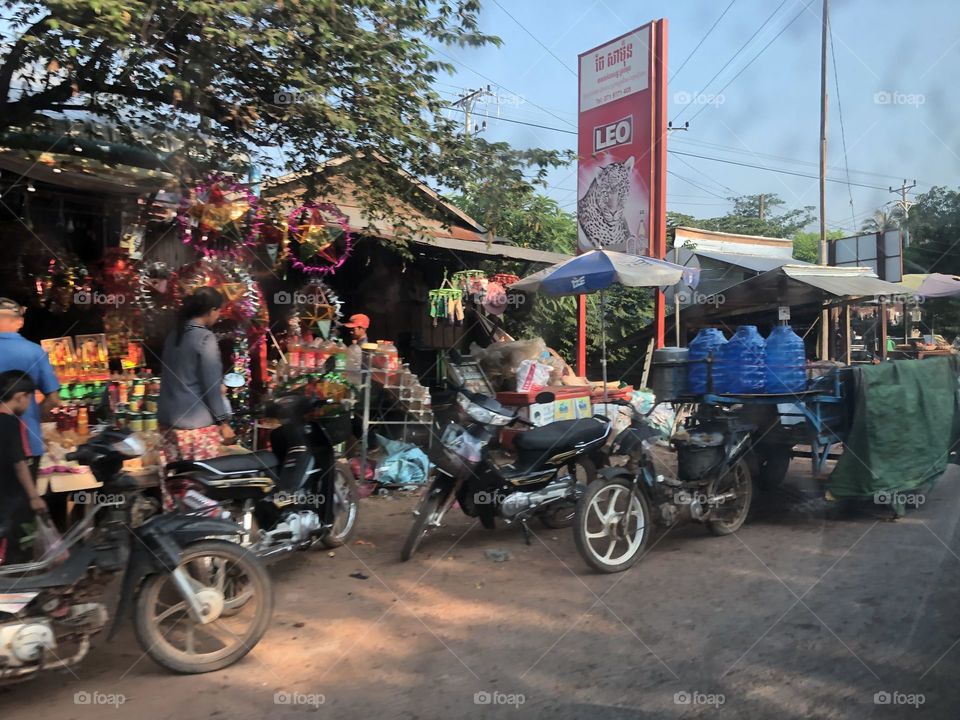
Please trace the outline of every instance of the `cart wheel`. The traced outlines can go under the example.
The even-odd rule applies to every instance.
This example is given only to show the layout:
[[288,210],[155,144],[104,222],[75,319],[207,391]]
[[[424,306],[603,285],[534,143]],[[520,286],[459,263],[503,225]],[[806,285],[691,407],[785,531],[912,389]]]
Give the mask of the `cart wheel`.
[[763,446],[757,450],[758,468],[758,480],[760,488],[765,491],[772,491],[780,487],[789,469],[792,456],[792,446],[778,445],[774,446]]

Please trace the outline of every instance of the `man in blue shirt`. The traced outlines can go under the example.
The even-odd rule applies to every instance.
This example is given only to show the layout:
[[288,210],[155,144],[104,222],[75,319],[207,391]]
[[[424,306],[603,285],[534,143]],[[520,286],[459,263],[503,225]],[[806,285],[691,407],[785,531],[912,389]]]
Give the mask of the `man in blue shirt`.
[[[45,413],[59,403],[59,382],[45,352],[41,346],[22,337],[19,333],[24,323],[23,317],[25,310],[15,301],[0,297],[0,372],[16,370],[26,373],[44,396],[42,408]],[[28,461],[35,480],[40,459],[45,449],[40,424],[41,410],[32,396],[30,404],[22,419],[26,427],[29,444]]]

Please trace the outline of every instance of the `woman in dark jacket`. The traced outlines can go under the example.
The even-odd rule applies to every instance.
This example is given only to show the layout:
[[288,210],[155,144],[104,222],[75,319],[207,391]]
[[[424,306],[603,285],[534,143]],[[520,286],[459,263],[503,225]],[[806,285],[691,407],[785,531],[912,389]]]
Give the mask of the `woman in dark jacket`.
[[166,339],[162,359],[161,389],[158,406],[158,423],[163,434],[164,463],[184,459],[202,460],[221,454],[220,445],[235,443],[235,434],[228,421],[232,413],[222,388],[223,369],[216,336],[209,328],[219,320],[224,296],[213,287],[202,287],[186,298],[181,310],[177,328]]

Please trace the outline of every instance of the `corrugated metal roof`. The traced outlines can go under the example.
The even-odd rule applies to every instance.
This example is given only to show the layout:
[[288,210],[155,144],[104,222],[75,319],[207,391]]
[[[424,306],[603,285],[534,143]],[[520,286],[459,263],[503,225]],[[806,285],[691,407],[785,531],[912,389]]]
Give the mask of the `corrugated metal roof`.
[[790,258],[767,257],[763,256],[706,251],[698,249],[692,249],[693,254],[758,272],[765,272],[789,264],[800,262]]
[[548,264],[554,264],[568,259],[573,256],[558,253],[533,249],[498,243],[489,244],[482,241],[473,241],[442,237],[434,237],[432,238],[417,238],[412,241],[418,244],[442,248],[457,252],[469,253],[501,258]]

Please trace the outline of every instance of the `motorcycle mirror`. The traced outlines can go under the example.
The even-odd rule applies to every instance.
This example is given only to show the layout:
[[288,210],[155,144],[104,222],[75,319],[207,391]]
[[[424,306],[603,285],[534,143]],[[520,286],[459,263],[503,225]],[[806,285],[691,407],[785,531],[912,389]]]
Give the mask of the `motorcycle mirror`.
[[223,380],[223,384],[230,388],[237,388],[242,387],[246,384],[243,375],[235,372],[224,374]]
[[543,391],[538,394],[535,398],[535,402],[538,404],[542,404],[553,403],[556,398],[555,393],[547,391]]
[[458,364],[462,363],[463,358],[459,351],[455,349],[451,349],[448,353],[448,356],[451,362]]

